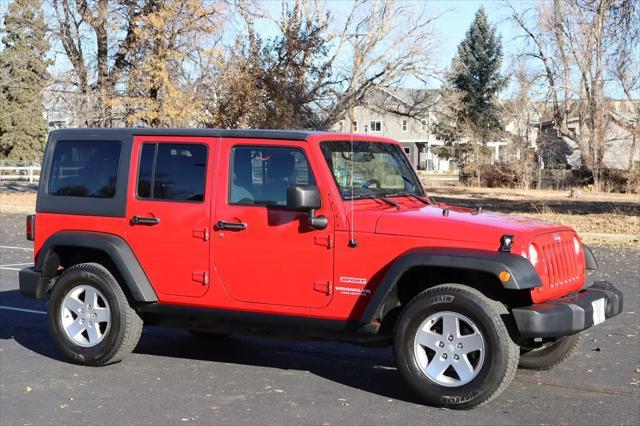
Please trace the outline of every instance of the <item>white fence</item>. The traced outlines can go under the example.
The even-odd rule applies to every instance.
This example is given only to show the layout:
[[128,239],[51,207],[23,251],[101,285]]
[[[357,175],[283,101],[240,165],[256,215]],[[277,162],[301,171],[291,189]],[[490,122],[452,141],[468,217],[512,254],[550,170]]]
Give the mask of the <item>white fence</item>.
[[30,183],[38,182],[40,177],[40,166],[0,166],[0,182],[22,180],[26,180]]

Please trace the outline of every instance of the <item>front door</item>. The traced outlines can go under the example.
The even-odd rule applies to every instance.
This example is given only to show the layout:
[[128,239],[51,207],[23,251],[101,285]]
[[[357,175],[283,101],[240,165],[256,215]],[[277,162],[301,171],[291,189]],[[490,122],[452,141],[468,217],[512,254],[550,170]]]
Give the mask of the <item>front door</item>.
[[233,298],[240,301],[265,304],[304,307],[322,307],[327,305],[332,297],[333,239],[333,222],[329,203],[323,200],[323,207],[316,213],[329,217],[329,225],[323,230],[310,229],[306,224],[307,213],[286,210],[286,194],[288,186],[294,184],[315,184],[314,174],[305,153],[306,143],[254,140],[222,139],[220,178],[226,180],[225,188],[217,198],[214,242],[215,248],[214,263],[222,283]]
[[127,208],[127,239],[162,301],[180,301],[175,296],[199,297],[205,294],[209,285],[210,191],[215,138],[145,136],[135,138],[134,142]]

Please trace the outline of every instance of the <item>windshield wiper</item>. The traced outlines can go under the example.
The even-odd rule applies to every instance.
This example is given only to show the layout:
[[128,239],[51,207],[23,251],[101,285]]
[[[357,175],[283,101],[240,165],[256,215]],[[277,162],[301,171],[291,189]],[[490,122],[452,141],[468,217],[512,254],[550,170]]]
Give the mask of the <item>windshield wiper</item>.
[[349,196],[348,199],[377,199],[382,201],[393,207],[399,207],[399,204],[394,201],[387,198],[381,195],[371,194],[363,194],[359,195]]
[[414,194],[407,192],[399,192],[397,193],[387,194],[387,196],[403,196],[415,198],[421,202],[426,205],[432,204],[429,200]]

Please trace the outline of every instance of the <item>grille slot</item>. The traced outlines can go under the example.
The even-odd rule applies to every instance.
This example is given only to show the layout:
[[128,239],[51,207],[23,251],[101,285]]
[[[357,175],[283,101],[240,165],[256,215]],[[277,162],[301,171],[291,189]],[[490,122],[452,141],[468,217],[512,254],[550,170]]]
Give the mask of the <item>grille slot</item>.
[[543,259],[547,269],[548,286],[552,288],[556,288],[574,284],[583,278],[578,263],[578,258],[572,246],[572,240],[563,235],[559,242],[549,239],[541,245],[543,253]]

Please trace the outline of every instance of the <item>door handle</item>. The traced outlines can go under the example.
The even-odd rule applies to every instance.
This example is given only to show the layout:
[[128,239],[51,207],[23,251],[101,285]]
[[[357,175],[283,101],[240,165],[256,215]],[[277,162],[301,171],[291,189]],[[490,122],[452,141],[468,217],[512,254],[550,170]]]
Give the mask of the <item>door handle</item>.
[[150,217],[145,217],[133,216],[130,222],[134,225],[156,225],[160,223],[160,219],[158,218],[153,217],[149,218]]
[[229,222],[223,221],[219,221],[215,224],[215,228],[218,230],[226,230],[241,231],[247,229],[247,223]]

